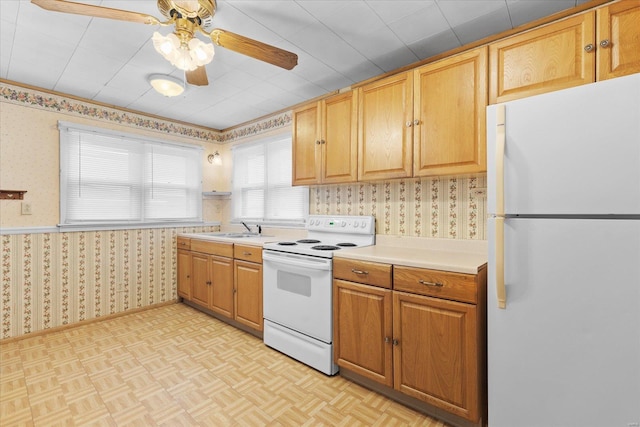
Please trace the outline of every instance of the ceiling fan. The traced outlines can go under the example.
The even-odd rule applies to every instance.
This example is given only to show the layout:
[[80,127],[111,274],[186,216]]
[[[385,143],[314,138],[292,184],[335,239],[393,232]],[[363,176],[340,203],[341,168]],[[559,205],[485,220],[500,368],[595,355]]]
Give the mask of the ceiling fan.
[[213,17],[216,11],[216,0],[157,0],[158,9],[168,20],[161,21],[154,17],[146,14],[62,0],[31,0],[32,3],[46,10],[118,20],[140,23],[149,25],[174,26],[174,32],[165,37],[156,32],[153,37],[154,46],[159,53],[177,67],[185,70],[187,83],[202,86],[209,84],[204,65],[213,59],[213,46],[202,42],[196,35],[200,32],[211,40],[214,44],[291,71],[297,64],[297,54],[224,30],[215,28],[211,29]]

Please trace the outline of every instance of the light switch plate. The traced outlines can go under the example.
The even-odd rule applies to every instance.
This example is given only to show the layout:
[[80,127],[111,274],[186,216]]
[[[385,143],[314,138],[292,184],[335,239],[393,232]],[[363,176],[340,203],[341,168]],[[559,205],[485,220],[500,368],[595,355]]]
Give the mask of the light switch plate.
[[21,214],[24,215],[31,215],[32,213],[32,208],[31,203],[27,202],[22,202],[21,205]]

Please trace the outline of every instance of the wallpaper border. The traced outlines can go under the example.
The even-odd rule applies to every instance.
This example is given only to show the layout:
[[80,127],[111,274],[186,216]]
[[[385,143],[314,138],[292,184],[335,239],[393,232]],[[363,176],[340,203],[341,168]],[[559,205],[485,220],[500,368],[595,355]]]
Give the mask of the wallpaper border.
[[225,131],[178,123],[119,109],[100,105],[87,100],[80,100],[31,88],[22,87],[4,82],[0,82],[0,99],[9,103],[19,105],[66,114],[107,121],[127,126],[141,128],[167,134],[173,134],[214,143],[229,143],[277,129],[289,126],[292,120],[292,112],[288,111],[276,113],[272,115],[238,127]]

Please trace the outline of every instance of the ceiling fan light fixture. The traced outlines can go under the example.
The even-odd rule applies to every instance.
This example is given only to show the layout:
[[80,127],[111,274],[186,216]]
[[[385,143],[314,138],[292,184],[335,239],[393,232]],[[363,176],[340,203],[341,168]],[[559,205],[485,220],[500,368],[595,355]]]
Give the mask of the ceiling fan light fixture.
[[158,32],[154,32],[152,39],[155,50],[173,65],[178,68],[185,71],[192,71],[199,67],[207,64],[212,61],[214,54],[214,48],[212,43],[205,43],[196,37],[192,37],[188,42],[182,43],[179,37],[174,33],[164,36]]
[[193,37],[188,44],[191,60],[199,66],[205,65],[211,62],[215,54],[213,44],[209,43],[205,43],[199,39]]
[[148,77],[149,84],[159,93],[167,97],[177,96],[183,93],[185,88],[182,81],[172,76],[160,74],[153,74]]

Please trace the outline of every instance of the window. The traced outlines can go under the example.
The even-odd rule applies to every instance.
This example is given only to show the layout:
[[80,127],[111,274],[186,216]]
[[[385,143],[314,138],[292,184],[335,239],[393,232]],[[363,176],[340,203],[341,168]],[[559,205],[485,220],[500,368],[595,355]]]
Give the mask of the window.
[[202,178],[202,147],[169,143],[59,121],[60,141],[60,189],[61,225],[98,224],[139,224],[169,222],[201,222]]
[[252,144],[244,144],[233,147],[233,189],[232,196],[234,221],[247,221],[264,222],[274,224],[284,224],[303,223],[308,215],[308,187],[291,187],[292,164],[291,137],[287,135],[269,139]]

